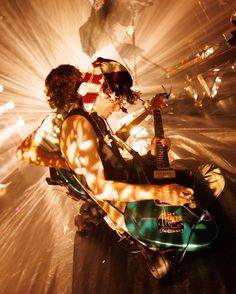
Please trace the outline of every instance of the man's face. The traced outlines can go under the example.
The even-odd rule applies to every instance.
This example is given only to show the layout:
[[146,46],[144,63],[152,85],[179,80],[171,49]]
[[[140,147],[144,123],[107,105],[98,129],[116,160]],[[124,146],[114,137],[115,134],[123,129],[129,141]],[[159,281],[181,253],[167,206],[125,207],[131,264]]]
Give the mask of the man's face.
[[46,100],[49,105],[51,109],[55,109],[56,107],[56,106],[52,101],[49,95],[50,93],[49,94],[49,89],[46,87],[45,86],[44,92],[46,95]]
[[100,92],[96,101],[93,108],[96,112],[104,118],[108,118],[112,113],[116,111],[120,111],[125,102],[123,101],[125,101],[122,96],[116,96],[115,93],[109,94],[105,94],[104,92]]

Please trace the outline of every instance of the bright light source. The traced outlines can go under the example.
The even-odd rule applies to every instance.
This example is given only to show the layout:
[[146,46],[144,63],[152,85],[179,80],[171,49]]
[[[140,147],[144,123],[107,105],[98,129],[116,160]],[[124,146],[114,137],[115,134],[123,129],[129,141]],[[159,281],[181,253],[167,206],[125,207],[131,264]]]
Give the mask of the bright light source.
[[1,83],[0,85],[0,92],[3,92],[4,88],[4,87]]
[[7,107],[10,111],[10,109],[14,109],[15,107],[15,103],[13,101],[10,101],[7,103]]
[[25,123],[24,119],[18,119],[17,122],[17,126],[22,127],[26,124]]
[[147,130],[143,127],[137,126],[136,126],[132,128],[130,132],[131,135],[137,137],[135,138],[139,138],[147,136],[148,134]]
[[126,33],[130,36],[132,36],[133,35],[135,30],[135,26],[130,25],[130,26],[127,27]]
[[195,100],[196,101],[198,97],[197,93],[194,91],[193,97]]

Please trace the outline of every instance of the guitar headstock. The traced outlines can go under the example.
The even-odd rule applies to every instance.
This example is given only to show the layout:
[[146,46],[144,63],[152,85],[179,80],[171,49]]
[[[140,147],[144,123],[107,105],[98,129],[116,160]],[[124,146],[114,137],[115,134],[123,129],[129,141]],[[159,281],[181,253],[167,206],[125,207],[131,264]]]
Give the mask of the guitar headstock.
[[144,102],[144,106],[146,109],[151,111],[156,110],[162,110],[166,105],[165,99],[168,99],[170,97],[171,93],[171,87],[169,93],[167,93],[166,89],[162,86],[165,92],[159,93],[158,93],[153,97],[151,101],[148,100]]
[[162,110],[165,106],[166,105],[165,101],[166,97],[165,97],[164,93],[159,93],[157,94],[152,98],[150,106],[150,110]]
[[151,101],[145,101],[144,106],[146,109],[151,111],[155,110],[159,109],[157,110],[162,110],[166,105],[166,99],[168,99],[168,97],[166,97],[165,93],[159,93],[157,94],[153,97]]

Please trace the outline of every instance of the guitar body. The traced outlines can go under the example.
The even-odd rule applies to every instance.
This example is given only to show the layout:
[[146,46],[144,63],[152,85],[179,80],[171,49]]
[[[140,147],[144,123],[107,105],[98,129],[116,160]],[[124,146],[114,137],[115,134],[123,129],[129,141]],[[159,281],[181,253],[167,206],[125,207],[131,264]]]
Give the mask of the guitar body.
[[[218,230],[215,222],[208,212],[201,210],[198,206],[194,209],[187,206],[174,206],[165,204],[161,204],[151,200],[146,200],[144,201],[131,202],[127,204],[125,212],[125,222],[129,233],[135,238],[145,243],[149,246],[159,248],[164,248],[174,246],[181,250],[185,248],[188,243],[187,251],[198,251],[204,249],[209,248],[218,235]],[[190,240],[189,239],[192,229],[193,231]],[[204,219],[197,223],[201,217]]]
[[[210,214],[199,207],[191,208],[188,206],[174,206],[161,203],[151,200],[132,202],[127,203],[124,215],[125,223],[129,234],[140,241],[151,247],[160,248],[164,248],[173,246],[181,250],[187,245],[192,228],[196,225],[194,229],[188,246],[186,251],[198,251],[204,249],[209,248],[218,235],[218,230],[216,224]],[[57,169],[58,174],[65,183],[68,190],[75,200],[83,199],[88,201],[89,197],[69,170]],[[199,219],[204,216],[204,218],[198,223]],[[177,182],[182,182],[179,178]]]

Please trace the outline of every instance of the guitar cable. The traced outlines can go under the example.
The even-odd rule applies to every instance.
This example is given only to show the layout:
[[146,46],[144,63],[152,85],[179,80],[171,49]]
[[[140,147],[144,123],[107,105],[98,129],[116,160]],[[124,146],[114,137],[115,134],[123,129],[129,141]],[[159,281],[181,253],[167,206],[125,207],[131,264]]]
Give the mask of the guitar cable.
[[[187,251],[187,249],[189,245],[194,231],[199,223],[204,220],[204,219],[207,215],[207,211],[203,210],[203,214],[199,217],[198,221],[192,226],[189,236],[187,243],[183,251],[182,250],[182,254],[180,260],[179,259],[178,263],[182,262],[183,259]],[[197,170],[194,175],[194,178],[192,188],[194,192],[195,185],[196,186],[197,181],[196,179],[198,170]],[[199,206],[198,203],[197,205]]]
[[182,262],[183,259],[186,253],[188,247],[191,240],[192,235],[197,225],[204,219],[205,215],[205,213],[202,214],[202,215],[194,225],[192,226],[190,234],[186,245],[183,251],[182,250],[182,255],[179,261],[178,262],[178,263]]

